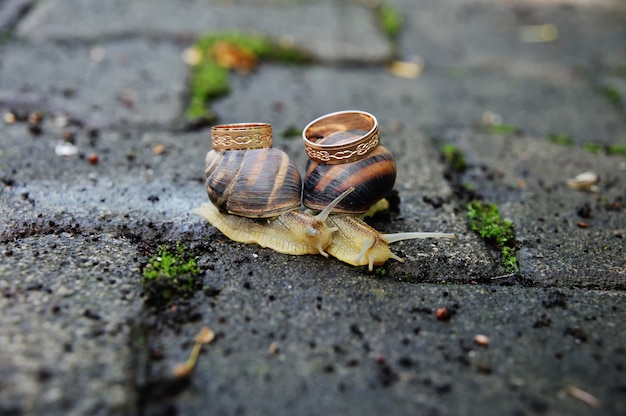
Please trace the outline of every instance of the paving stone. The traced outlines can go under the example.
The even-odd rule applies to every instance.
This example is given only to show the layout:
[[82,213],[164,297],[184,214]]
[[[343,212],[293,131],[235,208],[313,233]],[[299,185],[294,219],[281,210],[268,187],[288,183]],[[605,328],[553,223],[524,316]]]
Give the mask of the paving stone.
[[[146,1],[47,0],[38,2],[1,48],[0,110],[16,110],[18,121],[0,126],[0,400],[1,414],[198,414],[203,413],[376,414],[385,413],[480,414],[588,414],[590,406],[570,394],[575,386],[599,399],[598,414],[624,414],[624,349],[620,324],[624,321],[624,209],[606,210],[606,203],[624,201],[623,156],[588,155],[581,146],[588,141],[609,145],[626,143],[623,112],[601,94],[607,81],[621,88],[619,70],[624,60],[624,11],[620,0],[602,0],[589,7],[583,0],[534,3],[457,0],[446,2],[393,0],[408,19],[397,44],[401,57],[419,53],[427,65],[418,79],[395,78],[380,65],[394,52],[375,25],[372,5],[358,1]],[[309,121],[328,112],[356,108],[372,112],[380,120],[383,143],[397,156],[400,211],[372,220],[381,231],[431,230],[456,232],[455,241],[405,241],[391,247],[406,263],[390,262],[372,272],[318,256],[290,256],[231,241],[189,211],[206,200],[202,161],[210,143],[208,130],[184,133],[177,129],[184,105],[186,70],[179,53],[203,32],[234,29],[257,31],[308,48],[324,61],[308,68],[264,64],[251,75],[232,77],[232,94],[212,104],[222,122],[265,121],[274,124],[275,146],[288,152],[302,171],[306,158],[299,137],[281,137],[288,128],[299,132]],[[181,241],[198,261],[202,290],[163,305],[146,304],[139,271],[157,245]],[[516,223],[521,272],[504,280],[497,257],[467,226],[461,185],[466,181]],[[175,365],[186,361],[197,331],[206,324],[216,331],[216,341],[204,347],[190,378],[172,378]],[[449,141],[463,148],[470,165],[464,176],[451,177],[439,157],[439,146]],[[518,43],[521,25],[557,23],[558,42],[536,45]],[[568,190],[562,182],[589,168],[600,173],[599,195]],[[488,110],[524,132],[509,137],[485,135],[481,119]],[[543,136],[561,132],[573,137],[573,147],[550,145]],[[77,155],[63,157],[55,154],[64,137],[76,144]],[[42,109],[43,121],[35,128],[23,120],[31,109]],[[435,310],[446,306],[451,319],[437,320]],[[476,334],[488,335],[489,345],[476,345]],[[350,61],[350,65],[328,65],[327,61]]]
[[[581,148],[555,145],[542,138],[522,137],[509,137],[458,132],[449,136],[463,151],[471,167],[458,180],[468,184],[485,200],[499,205],[503,217],[510,218],[515,224],[516,237],[520,241],[519,258],[522,273],[536,283],[544,285],[571,286],[624,289],[624,278],[626,271],[626,257],[624,239],[626,235],[626,217],[623,212],[626,198],[626,158],[622,156],[593,155]],[[582,172],[596,172],[600,180],[597,193],[570,189],[565,184]]]
[[25,107],[47,110],[53,113],[64,113],[86,124],[96,127],[129,127],[171,126],[179,119],[184,105],[185,83],[188,69],[180,56],[186,45],[162,41],[119,40],[96,45],[42,44],[33,45],[11,44],[2,46],[3,70],[0,76],[0,102],[9,107]]
[[19,19],[32,5],[32,0],[5,0],[0,3],[0,31],[8,31]]
[[0,370],[3,375],[0,391],[0,411],[4,414],[127,414],[133,407],[135,392],[132,385],[132,352],[128,343],[134,317],[140,310],[142,302],[138,295],[137,266],[131,259],[136,255],[136,246],[126,240],[106,235],[79,236],[66,233],[38,236],[0,243],[3,260],[0,264]]
[[[626,59],[626,51],[623,40],[626,36],[626,8],[623,2],[615,1],[595,2],[574,7],[566,2],[471,1],[436,2],[428,1],[392,0],[393,4],[402,12],[405,24],[399,38],[399,50],[407,56],[420,55],[427,65],[461,67],[536,67],[545,67],[546,74],[552,70],[551,66],[579,66],[595,68],[602,65],[622,65]],[[552,24],[558,29],[556,41],[542,43],[524,41],[524,31],[537,36],[537,25]]]
[[283,7],[253,4],[234,5],[225,2],[146,0],[129,2],[122,0],[110,1],[103,3],[96,0],[47,0],[21,22],[17,31],[19,35],[35,41],[80,39],[87,41],[96,41],[103,38],[133,36],[195,38],[206,32],[233,30],[262,33],[288,42],[294,42],[324,60],[371,61],[382,61],[391,57],[391,46],[377,28],[374,17],[370,10],[353,2],[325,2]]
[[[492,414],[537,412],[585,414],[589,406],[567,394],[567,387],[574,386],[592,394],[599,400],[601,413],[618,414],[624,409],[621,377],[626,358],[621,340],[613,334],[624,318],[623,292],[535,289],[516,287],[461,287],[454,285],[411,285],[383,278],[362,278],[319,270],[319,274],[303,276],[293,262],[279,269],[254,267],[260,259],[250,259],[240,264],[252,273],[239,273],[223,281],[219,276],[228,263],[217,264],[207,281],[220,285],[220,294],[196,306],[202,312],[202,321],[186,325],[180,337],[165,331],[154,331],[148,342],[161,347],[167,359],[152,362],[154,383],[166,384],[176,363],[183,362],[192,347],[183,340],[191,340],[202,325],[208,325],[218,334],[214,343],[205,346],[189,382],[193,393],[174,398],[152,397],[146,413],[153,414],[167,405],[181,413],[215,412],[220,413],[356,414],[402,413],[465,414],[470,411]],[[453,314],[449,321],[437,321],[434,310],[445,305]],[[489,344],[481,347],[473,341],[476,334],[488,335]]]
[[[502,123],[514,126],[534,135],[566,134],[579,144],[594,142],[603,144],[626,143],[626,123],[622,114],[582,78],[569,71],[562,72],[564,76],[549,78],[536,75],[510,73],[499,71],[440,71],[426,68],[425,74],[415,80],[395,77],[380,68],[339,68],[317,67],[308,68],[264,65],[253,75],[232,78],[233,91],[229,96],[215,102],[212,108],[223,123],[245,120],[266,120],[273,123],[278,133],[290,127],[301,129],[310,121],[329,112],[350,109],[360,109],[373,113],[383,122],[399,122],[437,136],[450,127],[480,126],[485,112],[498,113]],[[284,85],[279,90],[274,85]]]

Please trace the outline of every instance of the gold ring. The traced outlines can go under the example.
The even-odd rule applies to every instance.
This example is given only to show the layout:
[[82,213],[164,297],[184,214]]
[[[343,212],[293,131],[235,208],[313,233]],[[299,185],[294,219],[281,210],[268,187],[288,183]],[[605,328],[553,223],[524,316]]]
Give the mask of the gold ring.
[[374,150],[379,144],[380,138],[377,119],[371,114],[361,111],[342,111],[328,114],[317,119],[308,124],[303,131],[303,138],[306,152],[310,159],[323,164],[340,164],[353,162],[361,159]]
[[265,123],[234,123],[214,126],[211,128],[212,146],[213,150],[246,150],[266,148],[271,148],[273,144],[271,124]]

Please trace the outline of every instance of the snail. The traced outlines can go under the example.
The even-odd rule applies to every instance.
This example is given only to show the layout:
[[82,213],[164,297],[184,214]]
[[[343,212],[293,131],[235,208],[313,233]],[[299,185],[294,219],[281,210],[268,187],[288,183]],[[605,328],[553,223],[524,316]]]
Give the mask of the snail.
[[[293,200],[294,186],[298,182],[297,169],[292,169],[288,156],[284,155],[274,160],[268,156],[267,142],[261,144],[261,149],[233,149],[232,136],[228,139],[225,146],[232,146],[223,150],[216,143],[216,135],[213,130],[213,150],[208,153],[206,161],[207,192],[212,203],[206,203],[192,212],[207,220],[230,239],[239,242],[260,245],[284,254],[300,255],[305,254],[321,254],[327,258],[330,254],[342,261],[355,266],[367,265],[371,272],[374,265],[384,264],[390,258],[403,262],[404,260],[389,251],[388,244],[409,238],[449,238],[455,235],[444,233],[413,233],[381,234],[353,214],[340,214],[330,215],[357,187],[351,186],[322,207],[317,215],[301,211],[299,202],[281,203],[291,198],[279,196],[284,190]],[[255,125],[229,125],[213,127],[218,130],[231,129],[253,130],[259,128]],[[278,162],[281,166],[273,166],[268,177],[264,176],[267,170],[261,166]],[[256,189],[254,198],[247,196],[247,184]],[[243,163],[256,164],[256,168],[250,168],[234,163],[236,159]],[[239,138],[246,143],[250,141],[248,136],[244,135]],[[291,171],[292,180],[284,180]],[[393,180],[395,180],[395,163],[393,163]],[[240,202],[236,204],[230,203],[231,198]],[[247,211],[247,204],[253,208]],[[243,152],[238,157],[235,152]],[[372,203],[368,201],[366,208]]]
[[381,145],[377,120],[373,115],[360,111],[343,111],[326,115],[311,122],[303,131],[303,137],[305,148],[309,157],[304,180],[302,202],[309,209],[320,210],[336,197],[351,186],[356,190],[335,207],[332,213],[363,214],[375,203],[386,195],[394,186],[397,173],[396,165],[391,153]]

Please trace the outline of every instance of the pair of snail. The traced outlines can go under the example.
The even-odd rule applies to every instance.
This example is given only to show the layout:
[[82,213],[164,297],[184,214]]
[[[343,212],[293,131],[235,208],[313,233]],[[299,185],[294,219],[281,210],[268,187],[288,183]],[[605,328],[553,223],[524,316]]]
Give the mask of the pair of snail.
[[[311,122],[302,132],[309,159],[303,181],[296,167],[285,152],[272,147],[272,134],[271,125],[264,123],[231,124],[212,127],[212,149],[206,156],[206,189],[211,202],[195,209],[194,214],[204,218],[231,240],[270,248],[280,253],[296,255],[311,254],[331,255],[346,263],[356,266],[367,265],[370,270],[391,258],[403,262],[404,260],[391,252],[387,245],[400,240],[419,238],[452,238],[455,234],[422,232],[382,234],[365,223],[360,217],[385,196],[394,186],[396,175],[396,164],[390,152],[379,143],[378,123],[373,115],[360,111],[344,111],[326,115]],[[310,210],[319,211],[316,215],[301,210],[302,204]]]

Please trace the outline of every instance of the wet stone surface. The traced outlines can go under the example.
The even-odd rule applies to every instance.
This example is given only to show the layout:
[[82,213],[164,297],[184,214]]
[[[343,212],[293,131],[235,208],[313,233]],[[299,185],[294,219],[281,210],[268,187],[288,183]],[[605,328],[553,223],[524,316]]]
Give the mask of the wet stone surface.
[[[175,1],[2,1],[1,29],[14,29],[0,45],[0,269],[0,414],[104,415],[225,414],[585,414],[620,415],[626,413],[624,319],[626,161],[624,155],[606,155],[604,146],[626,144],[623,98],[624,10],[620,0],[552,2],[548,4],[462,0],[443,2],[389,0],[403,14],[404,25],[394,46],[382,33],[370,1]],[[438,231],[457,233],[456,240],[416,240],[396,243],[390,248],[406,262],[390,261],[371,272],[320,256],[291,256],[232,241],[190,211],[206,201],[202,164],[211,144],[209,130],[183,131],[189,72],[180,55],[202,33],[227,30],[256,31],[311,51],[319,61],[299,67],[264,63],[248,75],[231,74],[231,93],[210,105],[221,123],[261,121],[273,123],[275,147],[285,150],[303,172],[307,160],[298,132],[312,119],[333,111],[359,108],[377,115],[383,144],[394,154],[398,167],[395,209],[370,221],[381,232]],[[520,272],[506,274],[496,250],[469,229],[466,208],[470,198],[497,203],[503,216],[514,221]],[[174,250],[178,241],[200,268],[187,293],[155,300],[159,284],[142,282],[142,271],[161,245]],[[195,369],[186,377],[174,376],[176,367],[189,358],[197,332],[208,325],[216,339],[202,347]],[[389,72],[385,61],[395,53],[403,60],[418,54],[425,66],[417,78],[400,78]],[[530,25],[556,24],[559,38],[545,43],[524,42]],[[594,171],[600,178],[595,192],[568,189],[566,181],[585,171]],[[466,158],[466,168],[453,172],[440,153],[444,144],[454,144]],[[585,147],[591,141],[603,149],[595,155]],[[568,146],[548,139],[558,133]],[[508,128],[515,132],[490,134]]]
[[3,56],[3,70],[0,81],[4,91],[0,91],[0,102],[14,109],[43,110],[53,113],[61,113],[91,127],[142,128],[169,127],[175,125],[184,104],[185,82],[188,70],[180,55],[188,44],[164,41],[120,40],[96,44],[36,44],[27,48],[11,45],[0,46]]
[[[280,133],[290,127],[304,128],[306,124],[301,120],[312,120],[328,112],[357,108],[376,114],[381,123],[398,122],[424,131],[435,137],[452,128],[482,127],[485,113],[495,113],[502,123],[520,130],[527,134],[538,136],[564,134],[580,145],[590,142],[605,143],[626,143],[626,124],[623,116],[603,97],[597,94],[586,78],[576,74],[567,68],[561,68],[556,76],[524,71],[464,68],[458,70],[425,66],[423,75],[416,79],[406,79],[395,77],[381,68],[371,67],[354,68],[298,67],[263,65],[254,76],[233,77],[234,91],[227,97],[216,102],[212,109],[226,122],[231,122],[241,113],[248,119],[275,120],[275,130]],[[583,101],[587,117],[575,117]],[[278,83],[287,83],[286,87],[276,92],[272,86]]]
[[139,264],[132,262],[136,252],[134,244],[125,239],[104,234],[85,236],[62,233],[23,238],[0,244],[3,259],[0,268],[0,338],[2,345],[0,356],[0,371],[4,374],[0,390],[0,414],[96,414],[104,409],[114,413],[130,412],[133,407],[135,392],[129,375],[132,371],[132,351],[128,344],[134,317],[141,309],[142,302],[134,275]]
[[[526,413],[562,411],[583,414],[587,406],[567,396],[567,386],[576,386],[592,393],[600,400],[607,415],[622,412],[623,386],[622,379],[626,357],[621,341],[612,332],[624,317],[623,294],[565,289],[528,289],[517,287],[410,285],[385,278],[357,278],[333,265],[316,276],[306,276],[297,264],[259,270],[253,265],[262,258],[242,261],[241,269],[252,271],[218,282],[220,295],[202,301],[211,306],[203,309],[203,318],[217,333],[217,340],[206,348],[190,381],[189,393],[175,400],[151,396],[148,415],[170,405],[185,415],[208,409],[220,413],[282,413],[319,414],[329,412],[376,414],[388,408],[400,413],[416,411],[455,415],[483,405],[485,399],[491,402],[488,414],[516,411]],[[165,351],[166,359],[153,362],[153,379],[165,384],[170,380],[174,363],[185,360],[196,325],[187,325],[179,337],[165,333],[150,340],[150,344]],[[435,309],[447,306],[452,316],[448,321],[436,320]],[[485,347],[474,343],[476,334],[486,334],[490,340]]]
[[[467,157],[468,169],[457,179],[459,192],[465,192],[498,205],[503,216],[514,221],[516,237],[520,245],[518,257],[522,273],[536,284],[546,285],[591,287],[606,289],[624,289],[626,216],[624,212],[626,165],[623,157],[594,155],[578,147],[555,145],[542,138],[489,135],[458,132],[449,134],[452,142],[456,141]],[[568,188],[567,182],[584,172],[593,172],[600,178],[595,192]]]
[[[296,43],[323,60],[342,61],[366,61],[381,62],[391,57],[391,47],[377,26],[370,10],[357,2],[342,2],[330,1],[280,4],[243,2],[235,7],[229,2],[208,2],[195,0],[180,2],[145,0],[129,2],[118,0],[103,3],[96,0],[52,0],[36,10],[21,23],[17,30],[19,35],[35,41],[68,39],[94,41],[101,37],[140,36],[192,39],[209,31],[239,31],[263,33],[288,43]],[[64,24],[69,20],[74,21],[72,25]]]

